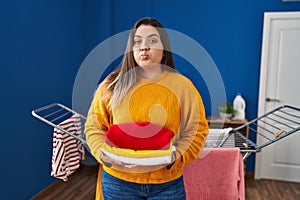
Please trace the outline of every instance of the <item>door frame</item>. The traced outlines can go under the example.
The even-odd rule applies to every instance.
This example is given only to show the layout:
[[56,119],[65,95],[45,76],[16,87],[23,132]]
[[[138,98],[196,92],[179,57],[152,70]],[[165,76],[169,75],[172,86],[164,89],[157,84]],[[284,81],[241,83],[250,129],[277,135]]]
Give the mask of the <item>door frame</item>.
[[[271,30],[271,25],[274,20],[283,19],[288,19],[295,18],[295,16],[299,16],[299,12],[265,12],[264,15],[263,31],[262,46],[261,56],[260,73],[259,95],[258,104],[258,116],[261,116],[267,112],[267,108],[266,103],[267,93],[266,88],[267,90],[267,84],[268,66],[270,61],[269,58],[270,48],[270,44],[271,36],[270,38]],[[262,157],[261,153],[257,153],[256,155],[255,170],[255,179],[260,179],[262,176]],[[259,136],[257,139],[257,143],[259,143]]]

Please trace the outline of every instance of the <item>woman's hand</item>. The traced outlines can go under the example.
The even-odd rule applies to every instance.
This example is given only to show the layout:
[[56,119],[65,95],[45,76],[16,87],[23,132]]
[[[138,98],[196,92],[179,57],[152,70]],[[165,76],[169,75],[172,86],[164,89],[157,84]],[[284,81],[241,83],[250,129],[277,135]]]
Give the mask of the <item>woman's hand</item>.
[[107,167],[111,167],[113,165],[122,165],[122,166],[125,164],[120,161],[114,159],[108,156],[102,152],[100,156],[101,159],[105,166],[106,165]]
[[100,157],[102,161],[104,164],[105,165],[108,167],[112,167],[113,165],[122,166],[129,168],[131,168],[136,166],[138,165],[124,163],[120,161],[114,159],[108,156],[104,153],[102,152]]
[[[122,166],[128,168],[136,167],[140,165],[138,165],[125,163],[118,160],[114,159],[110,157],[104,153],[102,152],[100,156],[100,158],[104,165],[106,165],[108,167],[112,167],[113,165],[116,166]],[[171,161],[170,164],[167,164],[167,167],[171,167],[174,163],[176,160],[176,154],[174,150],[172,153]],[[160,165],[156,165],[159,166],[163,166],[164,164]]]

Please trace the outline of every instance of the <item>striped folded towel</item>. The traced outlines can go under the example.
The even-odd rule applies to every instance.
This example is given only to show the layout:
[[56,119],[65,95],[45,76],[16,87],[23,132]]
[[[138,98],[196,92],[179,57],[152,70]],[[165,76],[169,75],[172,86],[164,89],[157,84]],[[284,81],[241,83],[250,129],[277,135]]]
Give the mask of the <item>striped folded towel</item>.
[[81,123],[79,115],[74,115],[59,124],[57,125],[63,130],[57,129],[59,128],[54,128],[53,137],[52,163],[51,176],[67,181],[68,180],[68,176],[75,172],[80,166],[80,160],[83,160],[85,157],[85,151],[83,143],[67,133],[61,130],[69,131],[68,132],[76,136],[81,136]]

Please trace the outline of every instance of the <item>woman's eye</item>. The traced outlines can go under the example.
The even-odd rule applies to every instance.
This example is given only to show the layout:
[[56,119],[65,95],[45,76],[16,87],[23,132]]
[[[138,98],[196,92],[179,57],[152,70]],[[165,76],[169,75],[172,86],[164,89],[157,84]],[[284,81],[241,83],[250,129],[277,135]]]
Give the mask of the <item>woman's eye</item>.
[[154,39],[150,39],[149,42],[149,44],[154,44],[158,42],[158,40]]
[[141,40],[134,40],[134,45],[136,45],[141,44]]

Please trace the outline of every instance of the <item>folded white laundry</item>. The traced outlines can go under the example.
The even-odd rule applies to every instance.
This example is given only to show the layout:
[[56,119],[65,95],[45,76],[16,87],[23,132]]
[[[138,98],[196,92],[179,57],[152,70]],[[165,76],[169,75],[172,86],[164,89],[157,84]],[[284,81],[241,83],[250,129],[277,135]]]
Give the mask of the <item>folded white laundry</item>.
[[[134,156],[134,153],[130,153],[127,155],[123,153],[126,152],[130,152],[130,150],[126,149],[124,149],[121,155],[118,155],[107,150],[102,148],[101,151],[108,156],[114,159],[124,163],[126,164],[125,166],[130,168],[137,165],[142,166],[152,166],[164,164],[170,164],[172,161],[172,152],[176,151],[176,147],[172,146],[171,151],[167,150],[157,150],[145,151],[146,150],[135,151],[137,155],[138,156]],[[154,155],[155,153],[158,155],[155,155],[151,156],[151,151],[152,151]],[[165,155],[162,154],[163,151],[166,151]],[[141,154],[146,155],[143,157],[141,157]],[[117,151],[115,152],[120,152],[120,149]],[[154,152],[159,151],[159,153]]]

